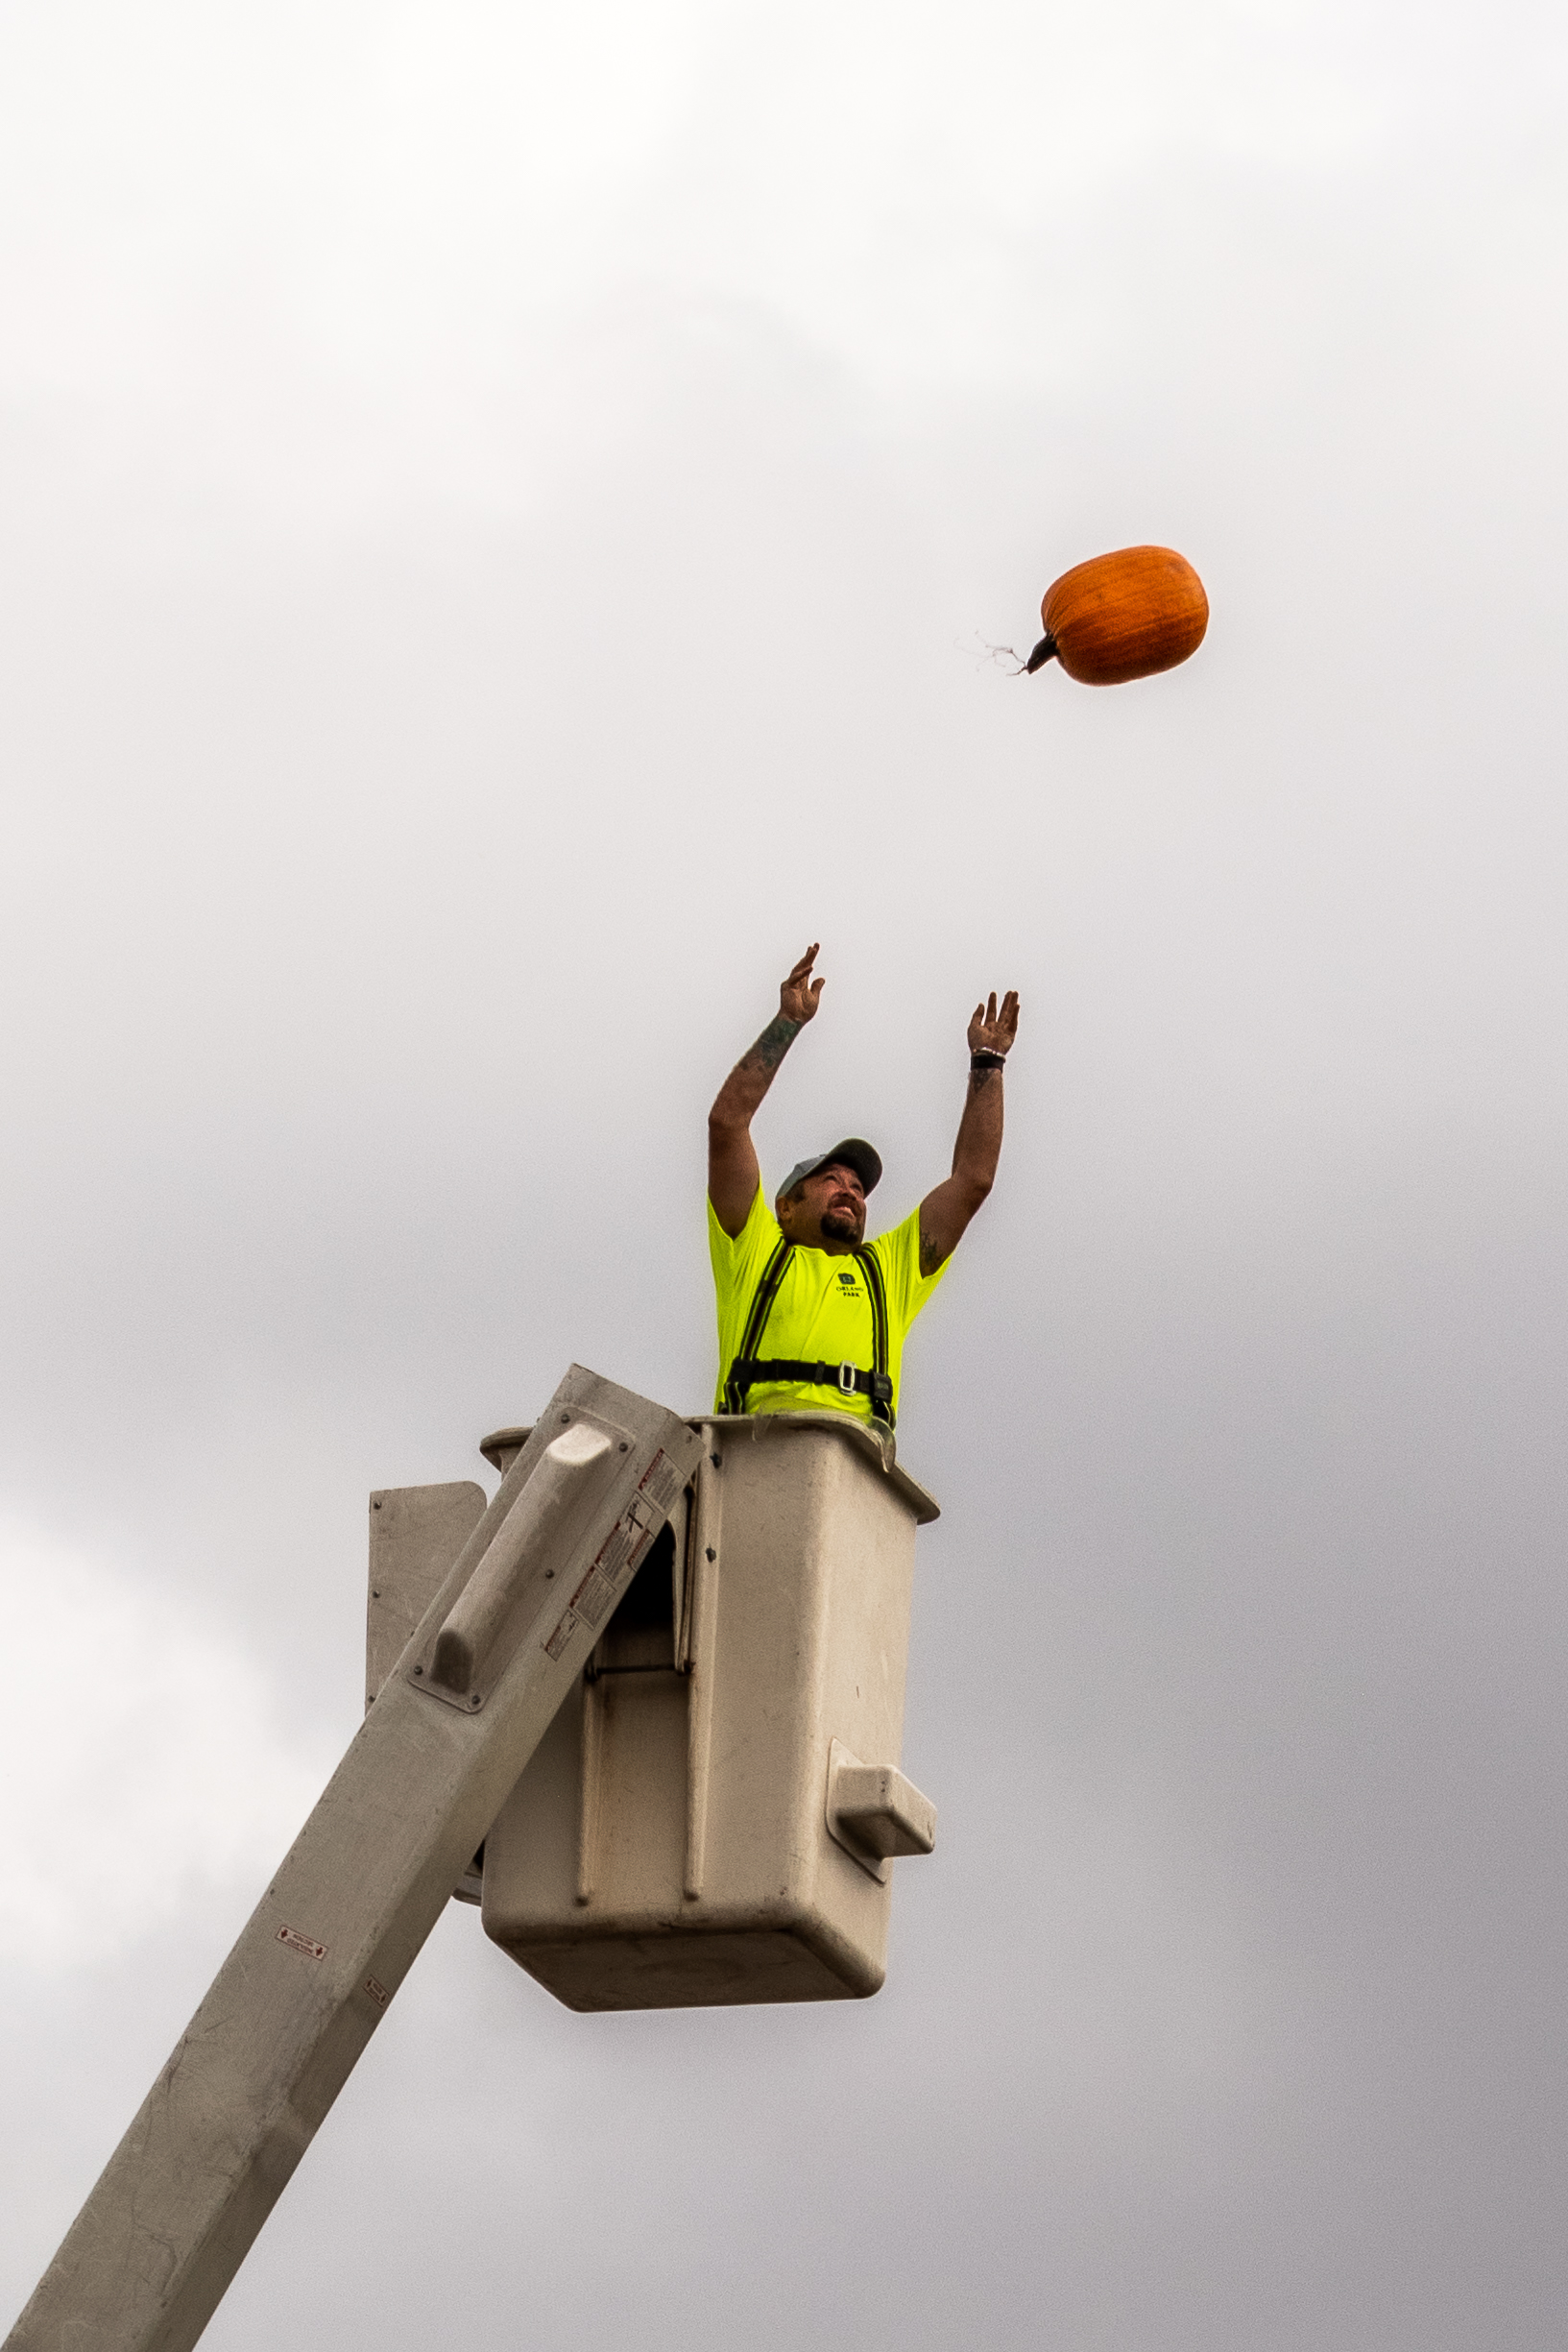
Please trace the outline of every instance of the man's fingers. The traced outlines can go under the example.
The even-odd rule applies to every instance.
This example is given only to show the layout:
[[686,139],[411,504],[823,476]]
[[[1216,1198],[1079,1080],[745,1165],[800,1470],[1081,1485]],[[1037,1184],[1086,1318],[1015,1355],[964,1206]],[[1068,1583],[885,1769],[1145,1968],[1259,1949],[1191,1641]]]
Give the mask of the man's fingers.
[[977,1006],[970,1024],[971,1031],[991,1041],[993,1047],[999,1038],[1010,1043],[1016,1032],[1019,1008],[1018,991],[1009,989],[999,999],[996,991],[991,991],[986,999]]

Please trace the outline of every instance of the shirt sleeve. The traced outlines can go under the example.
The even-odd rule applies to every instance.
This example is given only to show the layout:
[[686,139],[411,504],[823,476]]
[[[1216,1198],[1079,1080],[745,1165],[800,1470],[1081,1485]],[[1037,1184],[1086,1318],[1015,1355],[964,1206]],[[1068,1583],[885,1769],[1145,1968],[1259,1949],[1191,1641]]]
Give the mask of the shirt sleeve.
[[951,1255],[929,1275],[921,1273],[919,1210],[917,1206],[901,1224],[869,1245],[881,1267],[888,1294],[889,1313],[902,1329],[907,1329],[942,1281],[951,1263]]
[[719,1222],[711,1198],[707,1201],[710,1252],[717,1300],[721,1332],[738,1298],[748,1301],[766,1261],[780,1239],[781,1229],[759,1185],[740,1234],[731,1238]]

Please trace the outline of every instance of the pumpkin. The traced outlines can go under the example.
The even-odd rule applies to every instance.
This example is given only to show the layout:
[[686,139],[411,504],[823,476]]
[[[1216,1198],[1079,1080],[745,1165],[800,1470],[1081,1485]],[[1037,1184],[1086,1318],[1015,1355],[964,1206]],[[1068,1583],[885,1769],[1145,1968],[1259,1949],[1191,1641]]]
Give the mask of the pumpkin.
[[1051,584],[1041,604],[1045,635],[1025,667],[1029,674],[1054,657],[1070,677],[1089,685],[1112,685],[1161,672],[1186,660],[1202,642],[1209,617],[1208,599],[1196,571],[1179,553],[1162,546],[1139,546],[1109,553],[1073,567]]

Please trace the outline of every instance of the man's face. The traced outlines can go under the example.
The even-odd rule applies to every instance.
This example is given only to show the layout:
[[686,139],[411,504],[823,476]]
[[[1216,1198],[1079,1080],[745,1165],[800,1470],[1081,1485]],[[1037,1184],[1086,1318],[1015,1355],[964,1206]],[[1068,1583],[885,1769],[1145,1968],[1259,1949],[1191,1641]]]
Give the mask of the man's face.
[[860,1177],[853,1169],[832,1162],[804,1180],[800,1200],[782,1200],[777,1206],[781,1228],[790,1240],[807,1246],[852,1249],[863,1239],[866,1220],[866,1200]]

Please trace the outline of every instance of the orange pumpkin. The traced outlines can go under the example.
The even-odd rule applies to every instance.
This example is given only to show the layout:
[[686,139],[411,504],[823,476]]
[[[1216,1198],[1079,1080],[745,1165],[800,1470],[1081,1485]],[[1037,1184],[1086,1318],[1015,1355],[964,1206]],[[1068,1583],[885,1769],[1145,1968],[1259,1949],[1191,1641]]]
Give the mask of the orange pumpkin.
[[1181,555],[1166,547],[1143,546],[1119,550],[1078,565],[1057,578],[1042,600],[1042,619],[1046,634],[1025,664],[1030,674],[1054,656],[1071,678],[1092,685],[1113,685],[1163,671],[1186,660],[1203,640],[1209,617],[1208,599],[1197,573]]

